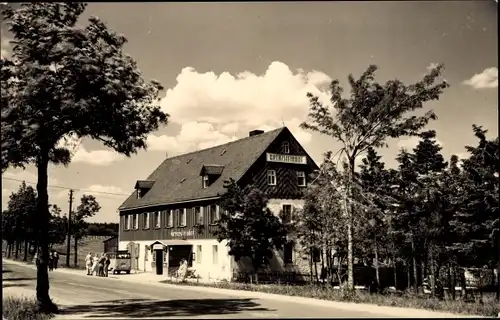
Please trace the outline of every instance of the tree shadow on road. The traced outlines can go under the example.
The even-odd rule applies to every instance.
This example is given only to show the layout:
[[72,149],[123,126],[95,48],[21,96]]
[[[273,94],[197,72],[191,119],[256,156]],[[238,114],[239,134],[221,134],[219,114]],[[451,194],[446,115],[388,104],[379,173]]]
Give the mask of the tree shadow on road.
[[6,277],[1,280],[6,281],[29,281],[36,280],[36,278],[34,277],[26,277],[14,278],[10,278]]
[[273,311],[273,310],[262,307],[251,299],[186,299],[172,300],[130,299],[121,299],[123,300],[105,301],[97,301],[90,305],[84,305],[70,306],[61,311],[63,315],[80,314],[86,314],[85,318],[136,317],[171,317],[190,316],[213,315],[224,315],[248,312],[258,312]]
[[28,286],[28,284],[22,283],[6,283],[2,282],[2,288],[5,289],[3,288],[16,287],[24,287]]

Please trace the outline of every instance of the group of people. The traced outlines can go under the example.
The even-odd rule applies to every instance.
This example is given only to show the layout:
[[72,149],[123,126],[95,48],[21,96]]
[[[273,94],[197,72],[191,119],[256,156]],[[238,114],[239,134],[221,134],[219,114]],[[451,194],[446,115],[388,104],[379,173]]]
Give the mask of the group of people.
[[[57,269],[58,265],[59,255],[57,251],[51,251],[50,253],[49,251],[48,266],[49,271],[54,271],[52,270]],[[40,263],[40,258],[38,253],[35,253],[33,257],[33,259],[34,263],[38,266]]]
[[93,254],[89,252],[85,259],[87,272],[87,275],[94,275],[104,277],[108,277],[108,273],[109,269],[110,261],[109,257],[105,253],[99,254]]
[[59,256],[57,252],[58,251],[52,251],[49,255],[49,271],[54,271],[52,270],[57,269],[58,264]]

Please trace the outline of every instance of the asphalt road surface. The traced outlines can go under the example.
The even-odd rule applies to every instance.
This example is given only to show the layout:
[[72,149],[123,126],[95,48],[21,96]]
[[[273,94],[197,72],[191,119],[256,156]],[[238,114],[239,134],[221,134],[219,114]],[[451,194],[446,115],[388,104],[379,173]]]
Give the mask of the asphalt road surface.
[[[157,318],[293,318],[313,317],[318,318],[331,318],[390,317],[394,316],[334,308],[330,306],[319,306],[303,303],[280,301],[270,298],[253,299],[239,297],[235,295],[207,293],[202,290],[198,291],[186,290],[181,287],[174,289],[168,286],[164,288],[152,285],[127,282],[114,279],[106,279],[90,276],[79,276],[55,271],[50,273],[50,292],[56,303],[58,298],[70,301],[73,305],[64,306],[61,318],[82,318],[87,319],[152,317]],[[3,262],[3,286],[21,286],[34,289],[36,285],[36,271],[28,267]]]

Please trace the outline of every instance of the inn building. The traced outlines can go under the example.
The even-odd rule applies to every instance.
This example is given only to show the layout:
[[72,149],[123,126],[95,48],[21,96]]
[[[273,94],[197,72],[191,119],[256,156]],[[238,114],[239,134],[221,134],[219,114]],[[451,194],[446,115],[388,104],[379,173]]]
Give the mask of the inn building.
[[[132,255],[132,269],[160,274],[172,273],[178,268],[182,259],[186,259],[189,266],[194,268],[199,276],[206,279],[225,279],[230,280],[234,272],[251,270],[251,264],[241,260],[237,263],[228,254],[227,242],[223,241],[219,243],[213,234],[221,210],[217,204],[221,196],[225,191],[224,182],[232,177],[242,188],[251,184],[263,191],[268,197],[270,210],[277,215],[282,211],[286,219],[293,219],[293,212],[303,206],[303,193],[309,182],[309,174],[319,168],[286,126],[278,129],[266,132],[259,130],[251,131],[247,137],[225,144],[165,159],[162,164],[145,179],[136,182],[132,193],[119,208],[120,220],[118,245],[120,250],[128,250]],[[291,244],[274,256],[270,267],[276,271],[296,270],[298,264],[302,259]]]

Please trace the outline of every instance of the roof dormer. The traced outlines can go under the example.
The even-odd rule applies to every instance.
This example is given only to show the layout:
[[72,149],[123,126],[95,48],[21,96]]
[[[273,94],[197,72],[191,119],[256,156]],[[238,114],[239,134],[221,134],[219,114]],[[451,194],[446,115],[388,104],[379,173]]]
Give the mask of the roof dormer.
[[207,188],[213,183],[221,176],[224,169],[224,165],[203,165],[201,170],[200,175],[202,178],[202,188]]
[[150,180],[137,180],[137,181],[134,188],[135,188],[137,195],[137,199],[139,199],[145,196],[147,193],[153,186],[155,182],[156,181]]

